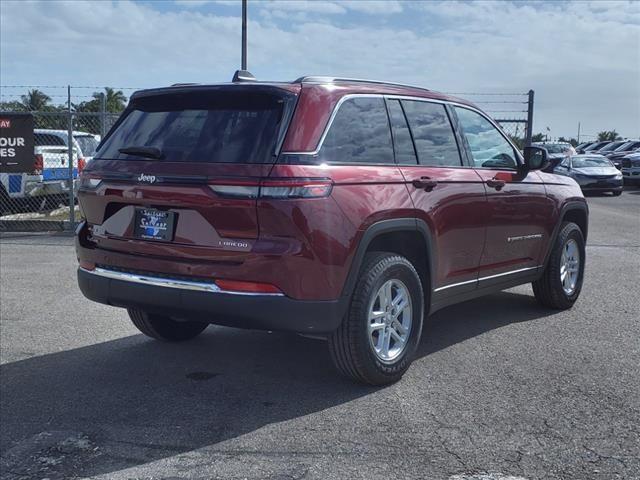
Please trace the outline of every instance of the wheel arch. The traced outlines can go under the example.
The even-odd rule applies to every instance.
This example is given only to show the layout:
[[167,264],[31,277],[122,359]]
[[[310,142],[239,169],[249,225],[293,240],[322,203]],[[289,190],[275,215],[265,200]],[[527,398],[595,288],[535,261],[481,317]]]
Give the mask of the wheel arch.
[[586,243],[588,232],[588,207],[585,201],[570,201],[563,205],[558,216],[558,220],[555,226],[546,251],[543,264],[546,269],[553,246],[555,243],[560,230],[561,225],[565,222],[572,222],[579,226]]
[[366,229],[360,240],[342,291],[342,297],[350,297],[355,287],[366,253],[372,251],[387,251],[403,255],[411,261],[419,272],[422,281],[425,294],[425,305],[428,306],[432,287],[431,283],[435,277],[436,255],[431,230],[423,220],[414,218],[399,218],[380,221],[373,224]]

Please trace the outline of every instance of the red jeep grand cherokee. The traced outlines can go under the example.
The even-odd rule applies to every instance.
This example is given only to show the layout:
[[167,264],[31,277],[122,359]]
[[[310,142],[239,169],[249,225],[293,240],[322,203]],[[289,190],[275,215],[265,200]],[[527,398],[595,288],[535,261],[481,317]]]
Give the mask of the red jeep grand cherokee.
[[363,383],[384,384],[398,380],[410,365],[419,342],[425,316],[449,305],[532,281],[536,299],[550,308],[569,309],[581,292],[589,211],[579,187],[572,179],[540,172],[547,162],[544,149],[527,147],[523,157],[493,120],[469,102],[424,89],[379,82],[307,76],[288,84],[245,81],[214,85],[181,85],[137,92],[82,174],[79,201],[86,220],[77,230],[78,282],[87,299],[127,309],[138,330],[155,339],[178,341],[193,338],[211,324],[296,332],[327,336],[332,359],[340,372]]

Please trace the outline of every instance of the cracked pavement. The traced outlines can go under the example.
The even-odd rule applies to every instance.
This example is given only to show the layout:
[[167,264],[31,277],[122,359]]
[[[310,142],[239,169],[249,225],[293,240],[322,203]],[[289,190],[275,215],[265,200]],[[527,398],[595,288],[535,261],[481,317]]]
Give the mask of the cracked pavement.
[[579,479],[640,479],[640,189],[634,188],[617,197],[588,197],[591,214],[586,276],[582,296],[571,311],[555,312],[536,305],[529,285],[442,310],[429,320],[416,361],[402,381],[386,388],[363,387],[346,382],[335,374],[323,341],[286,334],[209,327],[201,337],[180,345],[161,344],[141,336],[128,320],[124,311],[88,302],[78,291],[75,279],[76,262],[71,238],[53,235],[5,235],[0,238],[0,443],[2,479],[82,478],[113,479],[342,479],[413,478],[466,480]]

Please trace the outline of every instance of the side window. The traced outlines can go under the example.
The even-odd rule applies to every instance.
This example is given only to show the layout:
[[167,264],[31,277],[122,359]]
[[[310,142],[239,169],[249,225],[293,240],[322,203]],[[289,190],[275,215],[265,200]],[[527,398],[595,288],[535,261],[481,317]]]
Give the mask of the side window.
[[485,118],[476,112],[460,107],[455,107],[456,112],[465,137],[471,151],[475,167],[494,168],[503,168],[516,169],[518,164],[516,160],[516,155],[512,146],[494,126]]
[[319,154],[320,160],[324,162],[340,162],[373,164],[394,163],[394,159],[391,135],[385,104],[383,98],[359,97],[352,97],[342,103],[327,134]]
[[396,161],[400,164],[417,164],[417,160],[414,146],[405,115],[399,100],[388,100],[387,103],[393,136]]
[[462,162],[452,127],[444,105],[420,101],[402,101],[415,144],[418,160],[421,165],[436,166],[461,166]]

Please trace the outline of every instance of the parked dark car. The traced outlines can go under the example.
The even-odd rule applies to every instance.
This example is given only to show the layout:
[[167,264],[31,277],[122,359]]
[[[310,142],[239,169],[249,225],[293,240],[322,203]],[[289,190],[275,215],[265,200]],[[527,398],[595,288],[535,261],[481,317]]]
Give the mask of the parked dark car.
[[636,185],[640,184],[640,152],[637,152],[624,156],[621,162],[622,164],[622,172],[625,183],[631,185]]
[[595,141],[590,141],[592,142],[586,142],[582,143],[575,147],[576,153],[581,154],[579,153],[584,153],[584,149],[596,143]]
[[619,147],[627,143],[627,140],[622,140],[618,141],[614,141],[609,143],[603,147],[596,151],[592,151],[589,153],[595,153],[606,156],[607,154],[612,152]]
[[574,156],[566,159],[555,169],[555,173],[573,178],[580,186],[583,192],[610,192],[617,196],[621,195],[623,188],[623,176],[606,157],[598,155],[583,154]]
[[244,81],[215,85],[186,85],[138,91],[83,172],[79,200],[86,221],[77,229],[78,281],[84,296],[101,303],[127,308],[134,325],[147,336],[167,341],[187,340],[200,334],[210,323],[326,336],[333,361],[341,373],[363,383],[384,384],[398,380],[409,367],[421,338],[424,316],[452,304],[532,281],[534,294],[542,304],[555,309],[569,309],[581,294],[589,209],[574,180],[539,171],[546,163],[546,150],[528,146],[522,155],[494,120],[468,101],[424,89],[387,83],[307,76],[288,84]]
[[605,156],[620,170],[622,167],[622,159],[627,155],[639,149],[640,149],[640,140],[631,140],[626,142],[622,145],[618,147],[612,152],[607,152]]
[[585,148],[583,148],[582,153],[595,153],[610,143],[612,142],[610,141],[603,141],[599,142],[596,142],[592,144]]

